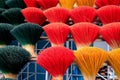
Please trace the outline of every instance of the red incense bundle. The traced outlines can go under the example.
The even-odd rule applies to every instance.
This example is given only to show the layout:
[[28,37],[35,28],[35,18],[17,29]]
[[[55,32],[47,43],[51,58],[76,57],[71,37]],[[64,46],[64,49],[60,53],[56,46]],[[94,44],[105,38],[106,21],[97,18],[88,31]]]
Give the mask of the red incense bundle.
[[38,8],[33,7],[29,7],[27,8],[21,10],[23,11],[21,11],[27,22],[35,23],[41,25],[45,22],[46,18],[44,15],[42,10]]
[[48,9],[49,8],[54,7],[58,4],[59,0],[37,0],[38,4],[44,9]]
[[100,32],[100,33],[105,41],[113,48],[120,48],[120,22],[113,22],[115,23],[110,23],[103,26]]
[[83,22],[94,22],[95,19],[97,14],[96,15],[96,10],[94,8],[87,6],[83,6],[76,8],[72,10],[70,16],[72,19],[74,23]]
[[97,14],[103,24],[106,24],[114,22],[119,22],[120,20],[120,10],[119,6],[111,5],[106,6],[102,7],[97,10]]
[[50,41],[52,46],[64,46],[64,44],[67,38],[70,31],[70,30],[69,26],[63,23],[52,23],[50,24],[49,24],[45,26],[44,25],[44,30],[46,33]]
[[52,47],[48,48],[42,51],[38,57],[37,62],[37,63],[49,72],[52,76],[52,80],[63,80],[64,73],[65,73],[67,69],[73,61],[75,57],[74,56],[72,51],[64,47]]
[[72,25],[71,29],[71,33],[76,44],[77,49],[82,48],[80,47],[90,46],[92,42],[93,43],[99,35],[100,28],[96,25],[91,23],[85,22],[81,22],[83,23],[77,23],[73,25]]
[[68,9],[58,7],[54,7],[49,9],[48,9],[44,11],[45,16],[47,17],[48,21],[53,22],[61,22],[66,23],[70,16],[70,13]]
[[38,4],[36,0],[24,0],[25,3],[27,7],[38,7]]
[[98,8],[108,5],[117,5],[117,7],[120,3],[120,0],[96,0],[96,2],[95,3]]

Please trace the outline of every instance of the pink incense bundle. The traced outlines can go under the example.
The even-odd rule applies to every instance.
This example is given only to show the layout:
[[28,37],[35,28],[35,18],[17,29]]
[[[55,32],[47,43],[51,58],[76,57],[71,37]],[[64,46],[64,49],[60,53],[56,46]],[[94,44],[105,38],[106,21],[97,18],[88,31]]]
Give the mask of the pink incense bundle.
[[54,7],[58,4],[59,0],[37,0],[37,1],[39,5],[40,6],[44,9],[48,9],[49,8]]
[[44,27],[44,31],[45,31],[47,35],[49,40],[50,40],[52,46],[64,46],[64,44],[67,38],[70,31],[70,30],[69,26],[63,23],[51,23],[45,26]]
[[38,7],[37,1],[35,0],[24,0],[24,4],[25,3],[27,7]]
[[114,22],[119,22],[120,20],[120,7],[118,6],[113,5],[110,5],[102,7],[97,10],[97,14],[103,24],[106,24]]
[[96,0],[96,2],[95,3],[98,8],[108,5],[115,5],[119,6],[120,2],[120,0]]
[[103,26],[100,32],[100,33],[105,41],[114,49],[115,48],[120,48],[120,22],[113,22],[115,23],[110,23]]
[[63,80],[64,73],[65,73],[67,69],[71,64],[74,60],[75,57],[74,56],[72,51],[64,47],[51,47],[49,48],[48,48],[42,51],[39,55],[37,60],[37,64],[38,64],[48,71],[52,76],[52,79],[50,80]]
[[21,10],[23,11],[21,11],[27,22],[30,22],[35,23],[41,25],[45,22],[46,18],[43,13],[41,9],[33,7],[29,7],[27,8]]
[[83,6],[76,8],[72,10],[70,16],[72,19],[74,23],[83,22],[94,22],[95,19],[97,14],[96,15],[96,10],[94,8],[87,6]]
[[76,44],[77,49],[82,48],[80,47],[90,46],[92,42],[93,43],[99,35],[100,28],[96,25],[91,23],[85,22],[80,22],[82,23],[77,23],[71,26],[71,33],[74,40]]
[[70,16],[70,13],[68,9],[58,7],[54,7],[49,9],[48,9],[44,11],[45,16],[47,17],[48,21],[53,22],[61,22],[66,23]]

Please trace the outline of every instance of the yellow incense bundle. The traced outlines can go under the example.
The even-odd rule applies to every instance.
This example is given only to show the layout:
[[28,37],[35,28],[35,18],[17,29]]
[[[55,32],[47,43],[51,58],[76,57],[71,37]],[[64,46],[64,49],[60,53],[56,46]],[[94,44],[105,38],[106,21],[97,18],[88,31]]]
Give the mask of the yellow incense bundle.
[[118,49],[113,49],[113,50],[109,52],[108,56],[108,60],[111,66],[112,66],[116,73],[119,79],[120,80],[120,48],[116,48]]
[[85,47],[81,48],[79,50],[75,51],[76,62],[78,66],[81,71],[84,78],[84,80],[95,80],[96,76],[96,75],[98,72],[100,68],[103,64],[106,59],[107,55],[107,52],[99,48],[93,47]]
[[89,6],[93,7],[95,5],[95,1],[97,0],[76,0],[77,5],[80,6]]
[[75,0],[69,0],[71,1],[67,0],[59,0],[59,5],[60,3],[61,7],[69,9],[73,9],[73,8],[75,2]]

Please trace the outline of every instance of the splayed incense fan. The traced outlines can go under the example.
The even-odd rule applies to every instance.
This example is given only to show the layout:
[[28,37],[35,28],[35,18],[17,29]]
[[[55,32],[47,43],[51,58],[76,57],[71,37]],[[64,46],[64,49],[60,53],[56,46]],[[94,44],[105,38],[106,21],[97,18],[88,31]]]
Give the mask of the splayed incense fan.
[[96,39],[99,35],[100,28],[96,25],[91,23],[85,22],[80,22],[82,23],[77,23],[71,26],[71,33],[74,40],[76,44],[77,49],[82,48],[80,47],[90,46]]
[[77,5],[80,6],[87,6],[94,7],[95,5],[95,1],[97,0],[76,0]]
[[97,10],[93,8],[88,6],[82,6],[74,9],[70,12],[70,16],[74,23],[85,22],[89,22],[93,23],[95,20],[97,15],[96,11]]
[[106,24],[114,22],[119,22],[120,20],[120,15],[119,17],[120,11],[120,7],[115,5],[110,5],[102,7],[97,10],[97,14],[100,20],[103,24]]
[[108,24],[107,24],[102,27],[100,33],[105,41],[114,49],[115,48],[120,48],[120,36],[119,38],[120,34],[120,22],[116,22]]
[[25,3],[27,7],[39,7],[37,1],[38,0],[24,0]]
[[40,6],[45,10],[46,9],[57,6],[57,5],[59,1],[60,0],[37,0],[37,1],[39,5]]
[[37,61],[37,63],[45,69],[52,75],[52,79],[50,80],[63,80],[64,73],[65,73],[67,69],[73,61],[74,60],[74,56],[72,51],[64,47],[49,47],[51,48],[44,49],[39,55]]
[[45,31],[47,35],[49,40],[50,40],[52,46],[64,46],[64,44],[67,39],[68,35],[70,31],[70,30],[69,26],[63,23],[53,23],[49,24],[45,26],[44,27],[44,31]]
[[59,3],[61,7],[69,9],[73,9],[75,2],[75,0],[67,1],[69,0],[59,0]]
[[30,61],[30,57],[31,57],[28,51],[27,51],[20,47],[14,46],[5,46],[7,47],[0,48],[0,72],[1,70],[4,75],[6,79],[0,79],[1,80],[17,80],[17,78],[18,74],[25,65],[26,63]]
[[84,48],[80,48],[80,49],[75,51],[74,53],[76,60],[75,60],[80,70],[81,71],[84,78],[84,80],[95,80],[97,74],[99,70],[102,66],[104,62],[107,58],[107,52],[99,48],[93,47],[82,47]]
[[19,41],[23,48],[30,52],[31,55],[33,59],[37,57],[37,54],[36,54],[34,49],[35,45],[36,44],[39,39],[40,41],[40,37],[43,31],[42,27],[37,24],[29,23],[25,23],[21,24],[17,26],[13,29],[11,30],[11,34]]
[[25,18],[27,22],[29,22],[41,25],[45,22],[46,18],[44,15],[42,10],[38,8],[32,7],[27,7],[29,8],[22,9],[21,12]]
[[13,41],[12,40],[16,39],[10,34],[10,30],[11,30],[15,27],[13,25],[6,23],[0,23],[0,47],[6,46],[7,45],[11,45],[9,44]]
[[120,66],[119,68],[120,64],[120,48],[116,48],[118,49],[114,49],[110,51],[109,50],[108,56],[108,60],[110,64],[115,71],[116,75],[117,73],[118,79],[119,80],[120,80]]
[[44,13],[49,22],[61,22],[66,23],[68,20],[70,16],[70,14],[69,10],[68,10],[64,8],[57,7],[54,7],[50,8],[44,11]]
[[96,3],[97,8],[98,8],[108,5],[115,5],[119,6],[120,2],[120,0],[96,0],[95,5]]

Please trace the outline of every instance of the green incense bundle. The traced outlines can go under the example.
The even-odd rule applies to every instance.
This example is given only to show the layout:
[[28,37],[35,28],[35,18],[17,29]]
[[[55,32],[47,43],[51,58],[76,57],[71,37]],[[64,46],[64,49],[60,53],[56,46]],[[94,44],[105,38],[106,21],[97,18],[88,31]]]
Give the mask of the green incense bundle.
[[7,10],[6,9],[3,13],[2,11],[2,15],[9,21],[10,21],[11,24],[19,24],[24,23],[24,18],[21,12],[21,8],[11,8]]
[[5,2],[8,7],[11,8],[25,8],[26,6],[23,0],[8,0]]
[[10,30],[11,30],[15,27],[13,25],[6,23],[0,23],[0,47],[7,45],[9,45],[10,44],[13,39],[14,41],[14,37],[11,35]]
[[0,9],[0,23],[9,23],[9,22],[2,14],[1,16],[2,12],[3,12],[7,9],[1,8]]
[[20,47],[14,46],[5,46],[7,47],[0,48],[0,71],[2,71],[3,75],[4,73],[5,78],[17,79],[17,76],[18,74],[27,62],[30,61],[30,57],[31,57],[29,53],[29,52],[24,49]]
[[31,23],[24,23],[22,24],[21,24],[17,26],[12,30],[11,29],[11,34],[19,41],[23,48],[24,48],[29,51],[32,57],[35,58],[37,57],[37,55],[34,50],[35,45],[38,40],[39,40],[41,35],[43,31],[42,27],[37,24]]

